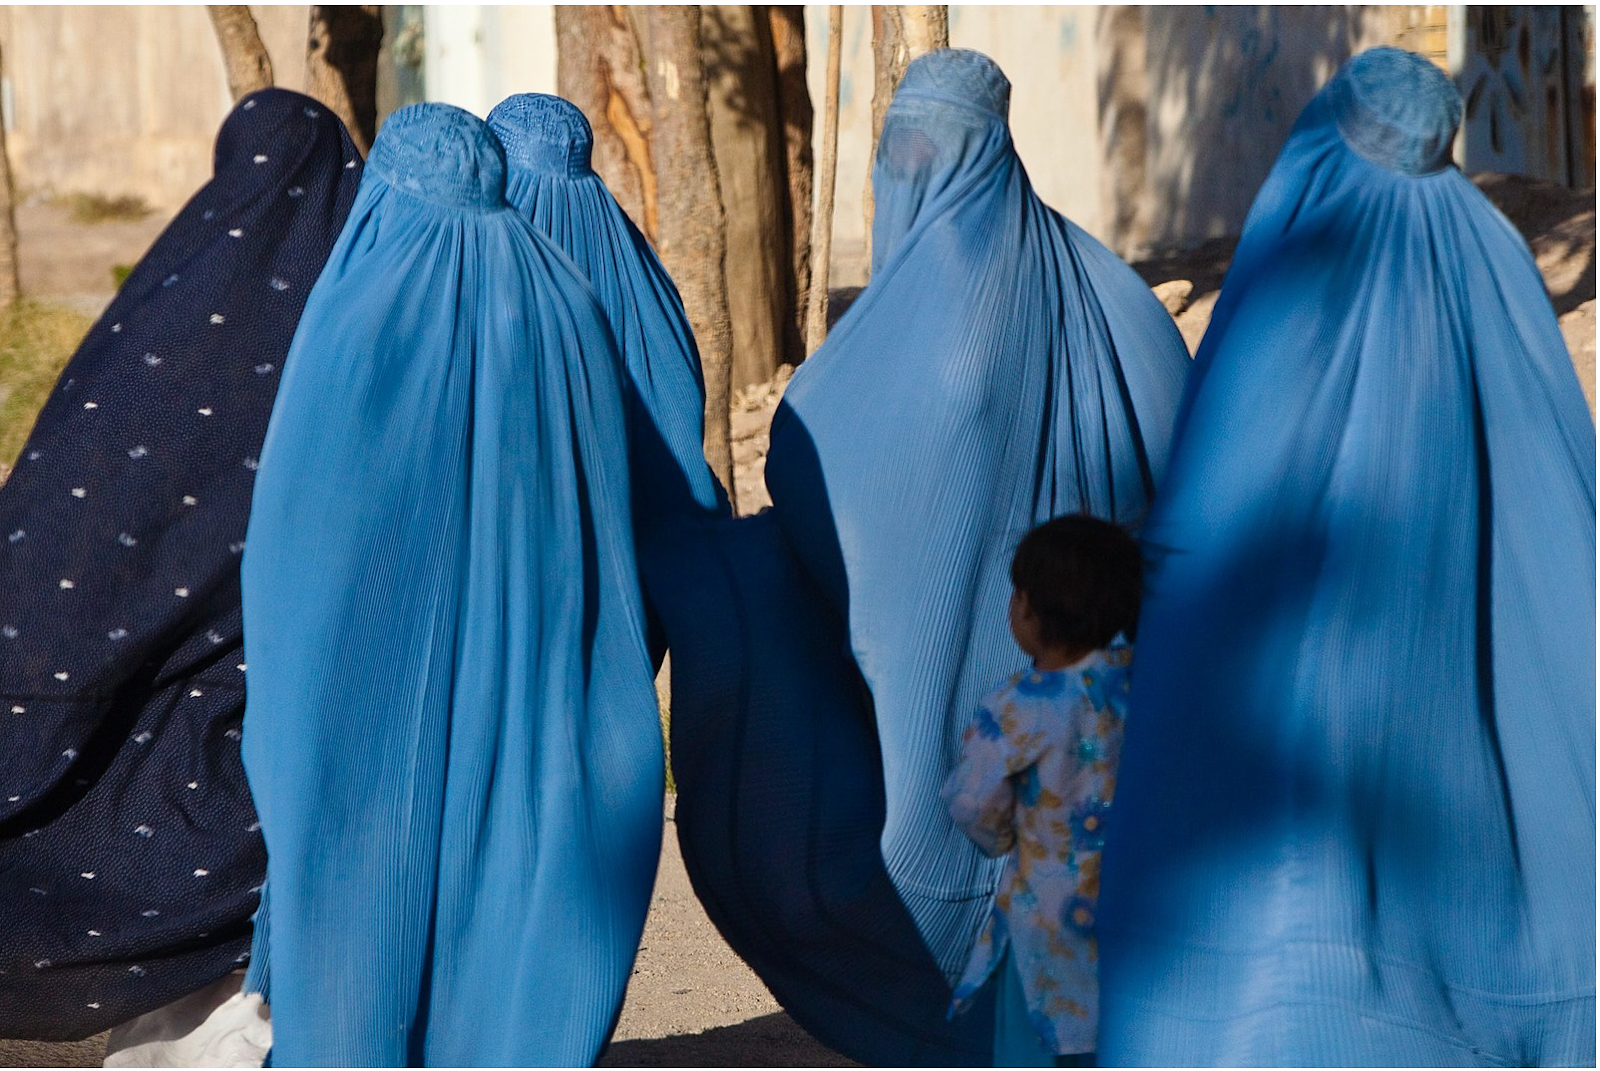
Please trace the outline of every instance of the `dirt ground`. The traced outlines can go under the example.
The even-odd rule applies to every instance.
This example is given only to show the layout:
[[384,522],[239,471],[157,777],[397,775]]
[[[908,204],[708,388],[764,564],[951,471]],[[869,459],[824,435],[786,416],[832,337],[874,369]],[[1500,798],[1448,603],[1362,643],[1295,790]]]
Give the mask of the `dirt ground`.
[[[815,1041],[787,1016],[753,973],[721,939],[694,896],[678,848],[669,799],[660,867],[649,915],[616,1034],[599,1067],[847,1067],[858,1066]],[[0,1041],[0,1067],[99,1067],[103,1059],[105,1035],[69,1044]]]
[[[718,935],[694,897],[678,851],[669,803],[663,850],[654,898],[617,1033],[601,1066],[854,1066],[810,1038],[782,1011],[767,990]],[[1593,411],[1595,399],[1595,193],[1497,175],[1482,175],[1475,180],[1530,240]],[[164,218],[86,225],[75,223],[64,208],[36,201],[19,209],[23,284],[34,297],[66,303],[95,316],[111,295],[111,266],[134,263],[164,224]],[[1233,250],[1232,241],[1217,241],[1179,255],[1153,259],[1134,265],[1173,315],[1192,353],[1203,334]],[[732,421],[739,512],[751,514],[770,503],[762,479],[770,420],[789,376],[786,368],[771,382],[737,393]],[[99,1066],[104,1037],[63,1045],[0,1041],[0,1066],[41,1067]],[[858,291],[852,287],[834,292],[829,319],[840,316]]]

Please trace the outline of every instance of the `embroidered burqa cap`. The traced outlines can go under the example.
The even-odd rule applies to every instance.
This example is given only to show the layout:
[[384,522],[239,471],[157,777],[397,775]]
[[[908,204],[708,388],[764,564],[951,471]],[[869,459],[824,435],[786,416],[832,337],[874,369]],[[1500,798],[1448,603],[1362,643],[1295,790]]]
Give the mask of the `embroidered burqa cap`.
[[251,93],[230,113],[217,137],[214,174],[157,238],[63,370],[0,497],[0,903],[0,1034],[63,1040],[88,1036],[202,988],[242,963],[265,860],[237,750],[245,683],[238,576],[255,468],[284,359],[305,302],[353,201],[362,168],[339,119],[315,100],[283,89]]
[[268,890],[248,987],[268,990],[278,1065],[589,1065],[614,1026],[645,917],[660,842],[663,760],[632,545],[623,374],[594,292],[563,254],[505,201],[503,150],[484,122],[449,105],[424,104],[394,112],[377,137],[356,205],[307,307],[263,452],[243,576],[251,681],[244,756],[269,849]]
[[1447,78],[1422,57],[1380,48],[1353,59],[1307,107],[1255,202],[1186,393],[1166,482],[1144,532],[1151,559],[1121,774],[1106,844],[1101,907],[1102,1060],[1112,1065],[1588,1065],[1594,1062],[1595,445],[1593,425],[1539,273],[1522,238],[1447,158],[1461,106]]

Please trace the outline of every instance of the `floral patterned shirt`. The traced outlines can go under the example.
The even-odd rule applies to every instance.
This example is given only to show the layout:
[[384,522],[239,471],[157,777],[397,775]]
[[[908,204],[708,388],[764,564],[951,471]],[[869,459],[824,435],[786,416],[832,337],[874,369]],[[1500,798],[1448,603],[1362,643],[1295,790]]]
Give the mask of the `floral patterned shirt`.
[[1110,645],[1061,670],[1019,672],[986,697],[963,738],[960,760],[943,788],[952,818],[987,855],[1008,855],[992,907],[956,989],[950,1014],[962,1010],[984,985],[1010,944],[1034,1026],[1044,1045],[1059,1054],[1094,1052],[1098,1019],[1097,950],[1094,933],[1104,827],[1113,795],[1127,707],[1132,648],[1120,634]]

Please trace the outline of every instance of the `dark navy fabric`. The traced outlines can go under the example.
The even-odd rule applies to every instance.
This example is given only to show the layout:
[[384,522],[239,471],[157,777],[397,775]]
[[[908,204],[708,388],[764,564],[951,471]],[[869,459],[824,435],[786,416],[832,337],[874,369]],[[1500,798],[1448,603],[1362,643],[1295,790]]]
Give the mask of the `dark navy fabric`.
[[[737,761],[674,750],[675,762],[704,762],[709,772],[679,777],[679,838],[703,896],[712,882],[740,884],[743,898],[714,918],[791,1012],[833,1047],[868,1062],[970,1063],[992,1043],[992,1012],[982,1008],[947,1024],[948,984],[963,967],[998,877],[998,862],[985,859],[949,820],[939,795],[963,730],[983,693],[1027,662],[1008,633],[1009,557],[1022,533],[1048,517],[1080,510],[1133,525],[1141,520],[1165,465],[1167,438],[1189,361],[1173,322],[1140,279],[1111,252],[1036,198],[1006,126],[1010,83],[979,53],[944,49],[913,61],[888,112],[875,166],[874,272],[870,286],[791,382],[774,423],[766,473],[778,524],[799,564],[781,589],[790,620],[743,611],[737,601],[761,596],[734,577],[727,608],[698,610],[706,629],[728,627],[722,671],[701,661],[692,676],[674,654],[673,732],[714,745],[703,725],[741,723],[746,754]],[[673,560],[706,551],[653,547],[648,582],[675,651],[693,646],[694,618],[665,606],[676,597],[700,606],[712,595],[673,578]],[[855,801],[847,832],[857,863],[837,866],[807,845],[833,795]],[[801,969],[764,967],[761,957],[802,909],[816,921]],[[791,692],[735,693],[743,708],[706,682],[733,675],[756,682],[788,657]],[[766,742],[786,718],[814,745],[799,755]],[[917,980],[904,986],[873,982],[896,956]],[[822,728],[823,710],[856,726],[854,734]],[[844,652],[819,662],[813,650]],[[866,688],[845,684],[857,671]]]
[[242,963],[266,860],[238,754],[245,679],[238,572],[257,460],[284,358],[305,302],[353,202],[362,165],[338,118],[307,96],[268,89],[243,99],[219,131],[213,176],[158,238],[64,369],[0,498],[0,1035],[54,1039],[82,1038],[199,989]]
[[648,243],[591,167],[592,130],[580,110],[559,96],[529,93],[508,97],[487,118],[507,153],[507,200],[566,253],[595,288],[627,369],[635,523],[644,531],[663,518],[689,513],[728,514],[727,499],[703,457],[704,385],[698,352],[678,291]]
[[1144,533],[1151,560],[1116,808],[1108,827],[1101,902],[1101,1060],[1113,1065],[1593,1065],[1595,1058],[1595,568],[1594,425],[1526,243],[1445,155],[1462,108],[1446,77],[1423,58],[1385,48],[1353,59],[1306,109],[1254,205],[1186,393],[1168,476]]
[[275,1065],[571,1066],[593,1063],[616,1021],[647,910],[659,850],[664,762],[633,549],[623,368],[593,290],[559,250],[506,202],[503,150],[484,122],[448,105],[414,105],[392,114],[376,139],[359,195],[296,335],[263,453],[242,573],[251,682],[243,752],[269,851],[268,882],[248,988],[270,987]]

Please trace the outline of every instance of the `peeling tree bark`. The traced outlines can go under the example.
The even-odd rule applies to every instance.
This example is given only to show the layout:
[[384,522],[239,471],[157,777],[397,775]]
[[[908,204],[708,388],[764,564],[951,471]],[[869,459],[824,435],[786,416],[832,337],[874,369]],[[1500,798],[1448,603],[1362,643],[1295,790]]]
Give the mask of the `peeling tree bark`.
[[208,11],[222,52],[230,92],[236,102],[248,94],[274,85],[274,77],[270,57],[260,37],[256,23],[247,5],[208,5]]
[[818,189],[812,239],[812,267],[805,339],[808,353],[813,353],[825,341],[834,199],[836,180],[841,56],[842,50],[843,8],[839,5],[830,5],[822,154],[818,166]]
[[653,245],[659,240],[659,223],[656,172],[651,150],[653,116],[639,39],[630,9],[624,6],[558,5],[556,9],[558,92],[582,110],[594,128],[593,165],[614,196]]
[[949,47],[948,6],[916,5],[873,5],[871,9],[874,68],[874,87],[872,103],[872,129],[868,172],[863,201],[865,221],[866,258],[870,265],[874,205],[871,171],[886,113],[907,66],[912,59],[929,51]]
[[711,136],[698,6],[651,5],[637,9],[645,68],[645,77],[654,114],[651,139],[659,182],[658,255],[678,286],[698,344],[706,386],[705,456],[732,499],[734,494],[730,425],[732,338],[725,271],[726,234],[720,187]]
[[381,10],[378,5],[310,5],[307,62],[307,92],[323,102],[340,117],[364,157],[377,133],[377,81],[378,59],[383,37]]
[[806,79],[807,59],[803,5],[768,5],[767,12],[777,78],[778,110],[783,129],[788,194],[786,208],[791,231],[791,283],[794,314],[784,336],[784,360],[796,365],[805,357],[804,332],[807,298],[810,290],[813,183],[813,108]]

